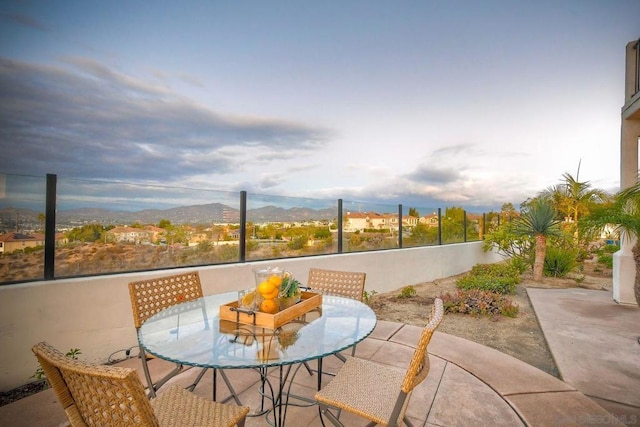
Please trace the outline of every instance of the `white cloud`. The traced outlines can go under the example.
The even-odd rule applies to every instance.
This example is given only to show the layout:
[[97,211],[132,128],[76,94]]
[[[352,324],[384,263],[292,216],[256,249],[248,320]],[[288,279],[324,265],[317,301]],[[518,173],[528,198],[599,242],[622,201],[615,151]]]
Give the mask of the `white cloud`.
[[[325,130],[290,121],[257,117],[224,115],[172,93],[169,89],[151,84],[112,70],[88,58],[73,58],[66,61],[76,67],[70,70],[59,67],[45,66],[4,59],[0,60],[0,132],[3,154],[0,159],[0,170],[9,173],[23,173],[39,175],[54,173],[69,176],[138,181],[177,182],[188,176],[207,173],[228,174],[252,157],[251,151],[257,157],[277,159],[322,147],[328,135]],[[229,155],[229,149],[237,156]]]

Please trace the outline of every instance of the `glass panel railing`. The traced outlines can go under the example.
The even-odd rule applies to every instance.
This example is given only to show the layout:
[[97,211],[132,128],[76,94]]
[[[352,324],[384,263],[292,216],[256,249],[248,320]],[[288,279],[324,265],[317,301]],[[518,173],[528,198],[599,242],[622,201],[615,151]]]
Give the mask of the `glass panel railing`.
[[497,231],[501,223],[505,219],[498,213],[494,211],[482,214],[481,224],[482,224],[481,228],[483,235]]
[[437,207],[408,207],[403,214],[403,248],[436,245],[439,243],[439,219]]
[[252,194],[247,194],[246,260],[259,260],[285,258],[324,254],[337,253],[337,225],[338,209],[336,200],[327,200]]
[[467,211],[466,214],[467,229],[466,236],[466,241],[469,242],[477,241],[481,240],[481,236],[482,218],[483,216],[481,212]]
[[42,177],[0,174],[0,283],[36,280],[44,279],[44,247],[46,179]]
[[[54,174],[43,178],[0,174],[0,253],[0,284],[24,281],[163,269],[271,259],[277,259],[344,252],[355,252],[452,243],[482,239],[485,232],[490,232],[501,223],[497,213],[467,213],[461,208],[408,207],[391,204],[302,198],[225,192],[209,190],[57,178]],[[44,237],[45,220],[53,221],[46,212],[55,212],[55,236]],[[53,199],[47,204],[47,194]]]
[[239,195],[234,193],[195,189],[67,179],[59,179],[57,195],[57,229],[66,235],[66,242],[57,246],[55,254],[55,274],[57,278],[77,276],[214,264],[238,261],[239,257],[237,230],[239,226]]
[[448,207],[441,211],[442,244],[449,244],[476,241],[480,239],[480,232],[482,225],[482,214],[470,213],[465,210],[461,207],[452,206]]
[[343,252],[354,252],[398,248],[399,220],[398,205],[369,203],[365,202],[343,201]]
[[442,244],[459,243],[464,241],[464,210],[456,207],[447,207],[442,212],[441,220],[442,234]]

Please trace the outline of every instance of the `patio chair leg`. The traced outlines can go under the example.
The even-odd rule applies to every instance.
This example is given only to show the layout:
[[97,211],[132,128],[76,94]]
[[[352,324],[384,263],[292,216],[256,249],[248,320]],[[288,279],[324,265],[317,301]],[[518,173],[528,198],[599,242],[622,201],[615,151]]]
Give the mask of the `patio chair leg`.
[[175,368],[163,378],[159,380],[154,384],[152,381],[149,368],[146,354],[140,345],[140,351],[139,356],[141,360],[143,367],[144,374],[147,381],[149,393],[149,398],[156,398],[156,391],[170,379],[178,373],[183,370],[183,365],[176,364]]
[[320,417],[323,425],[325,424],[322,420],[322,416],[325,415],[328,420],[333,424],[338,427],[344,427],[344,424],[330,411],[328,406],[320,403],[319,405],[320,413]]
[[409,419],[405,416],[403,419],[404,423],[409,427],[414,427],[414,426]]
[[141,345],[139,348],[139,356],[141,359],[144,375],[147,382],[147,386],[149,391],[149,398],[155,398],[156,396],[153,383],[151,377],[147,363],[146,355]]

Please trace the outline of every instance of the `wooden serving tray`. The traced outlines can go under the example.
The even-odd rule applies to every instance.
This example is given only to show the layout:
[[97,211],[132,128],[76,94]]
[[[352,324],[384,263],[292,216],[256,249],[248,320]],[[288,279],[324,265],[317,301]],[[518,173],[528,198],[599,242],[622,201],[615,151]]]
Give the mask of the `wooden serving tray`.
[[290,307],[273,314],[255,311],[255,316],[244,312],[239,312],[231,309],[238,308],[238,302],[234,301],[220,306],[220,319],[235,322],[242,324],[254,325],[270,329],[275,329],[292,320],[301,316],[317,307],[321,306],[322,302],[322,295],[312,292],[303,291],[301,297],[301,301]]

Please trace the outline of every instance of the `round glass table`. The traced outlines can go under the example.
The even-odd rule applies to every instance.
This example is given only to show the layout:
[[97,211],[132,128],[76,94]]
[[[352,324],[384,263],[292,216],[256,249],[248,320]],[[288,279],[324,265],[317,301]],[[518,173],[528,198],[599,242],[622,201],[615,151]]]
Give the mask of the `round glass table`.
[[[206,296],[195,301],[182,303],[167,308],[147,320],[138,331],[139,340],[145,351],[159,358],[185,365],[206,368],[221,369],[232,369],[251,368],[261,373],[263,389],[267,379],[267,368],[277,367],[281,368],[280,383],[275,394],[269,398],[273,401],[274,425],[283,425],[284,417],[275,415],[275,409],[286,406],[282,399],[283,391],[292,366],[313,360],[318,360],[318,387],[322,377],[322,358],[338,353],[355,345],[369,335],[376,325],[376,315],[365,303],[348,298],[323,294],[321,306],[274,330],[220,319],[219,312],[221,305],[237,300],[237,292],[220,294]],[[288,367],[283,375],[283,367]]]

